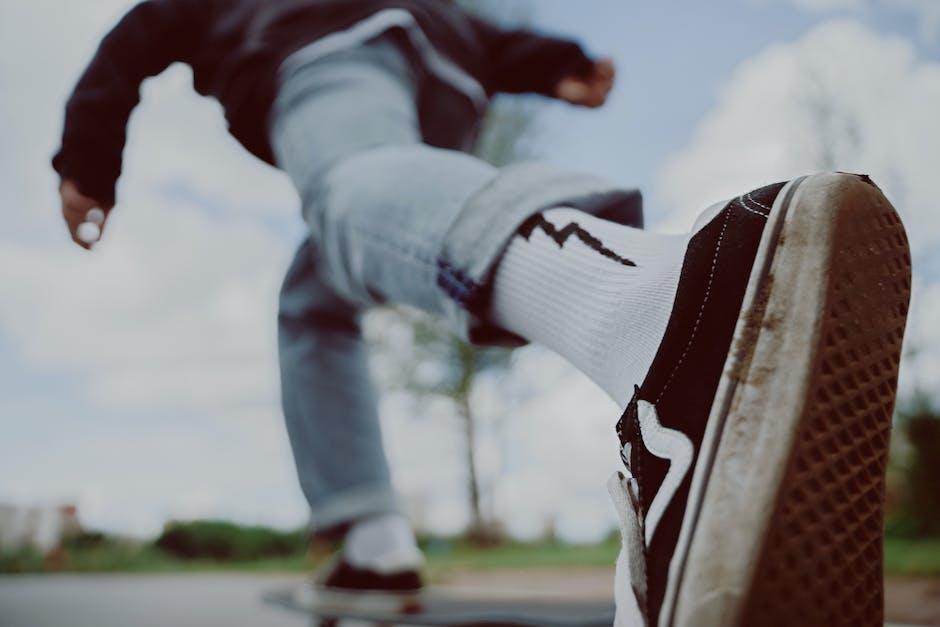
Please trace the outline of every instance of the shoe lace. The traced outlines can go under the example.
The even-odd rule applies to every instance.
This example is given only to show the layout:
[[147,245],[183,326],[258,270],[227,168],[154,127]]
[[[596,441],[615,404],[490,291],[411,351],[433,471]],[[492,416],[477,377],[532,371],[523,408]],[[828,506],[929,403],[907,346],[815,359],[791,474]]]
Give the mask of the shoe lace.
[[638,484],[635,478],[619,472],[612,476],[609,486],[609,491],[619,516],[622,546],[616,565],[615,596],[617,608],[617,626],[625,626],[647,625],[648,610],[647,599],[646,547],[644,537],[644,528],[638,495]]
[[634,455],[634,445],[640,445],[637,412],[637,403],[639,388],[635,386],[635,393],[617,425],[617,432],[621,445],[621,456],[626,472],[619,472],[611,477],[608,488],[619,517],[622,546],[617,562],[616,582],[617,626],[648,625],[647,583],[647,548],[645,540],[645,522],[640,495],[641,485],[641,470],[638,457]]

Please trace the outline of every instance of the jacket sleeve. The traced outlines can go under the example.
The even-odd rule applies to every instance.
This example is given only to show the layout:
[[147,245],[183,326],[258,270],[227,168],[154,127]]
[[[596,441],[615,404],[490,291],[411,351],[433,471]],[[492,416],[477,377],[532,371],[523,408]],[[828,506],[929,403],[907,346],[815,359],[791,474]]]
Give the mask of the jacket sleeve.
[[526,30],[504,30],[476,17],[470,17],[486,51],[487,61],[491,69],[491,80],[490,91],[512,93],[536,93],[553,97],[555,88],[561,79],[568,76],[583,76],[589,74],[593,66],[593,62],[576,42],[537,34]]
[[189,0],[148,0],[137,5],[104,37],[95,55],[79,80],[66,106],[62,145],[51,163],[61,177],[74,180],[83,193],[103,202],[113,202],[115,184],[120,174],[127,122],[132,111],[139,101],[140,84],[145,78],[159,74],[173,62],[186,60],[198,42],[205,22],[208,3]]

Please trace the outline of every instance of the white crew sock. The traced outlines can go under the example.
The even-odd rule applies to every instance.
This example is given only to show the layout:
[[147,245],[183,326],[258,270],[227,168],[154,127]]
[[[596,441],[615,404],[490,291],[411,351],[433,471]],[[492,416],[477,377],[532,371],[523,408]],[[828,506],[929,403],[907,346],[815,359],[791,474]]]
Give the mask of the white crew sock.
[[355,567],[372,570],[384,574],[391,574],[420,568],[424,561],[423,555],[417,545],[414,534],[408,521],[401,513],[386,513],[355,522],[345,538],[344,555],[347,561]]
[[689,236],[656,234],[614,223],[571,208],[555,208],[533,217],[513,237],[496,270],[489,318],[493,323],[530,341],[539,343],[557,352],[593,380],[624,409],[632,396],[635,385],[642,383],[662,339],[671,311]]

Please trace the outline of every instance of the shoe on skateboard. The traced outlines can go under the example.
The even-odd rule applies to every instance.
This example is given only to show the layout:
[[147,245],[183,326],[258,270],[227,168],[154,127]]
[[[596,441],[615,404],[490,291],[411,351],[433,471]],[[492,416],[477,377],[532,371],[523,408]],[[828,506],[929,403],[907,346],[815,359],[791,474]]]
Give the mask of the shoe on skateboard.
[[316,572],[309,583],[304,585],[306,602],[318,608],[318,615],[324,618],[342,617],[351,614],[400,615],[417,611],[420,605],[420,594],[423,586],[420,574],[413,569],[388,574],[355,566],[339,555]]
[[617,625],[883,625],[882,553],[885,467],[900,355],[910,291],[910,256],[904,229],[893,207],[868,177],[838,173],[809,176],[756,190],[709,209],[700,217],[686,253],[671,317],[652,367],[617,424],[626,471],[612,477],[609,488],[620,518],[623,546],[617,565]]

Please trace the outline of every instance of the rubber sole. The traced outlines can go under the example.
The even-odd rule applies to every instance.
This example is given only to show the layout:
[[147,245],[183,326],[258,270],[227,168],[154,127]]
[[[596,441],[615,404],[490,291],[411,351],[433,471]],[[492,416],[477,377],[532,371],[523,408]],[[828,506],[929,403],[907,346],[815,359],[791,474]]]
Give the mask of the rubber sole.
[[892,205],[866,177],[828,173],[794,181],[780,192],[771,212],[713,407],[700,455],[660,617],[660,625],[882,625],[884,478],[899,362],[910,291],[910,255],[904,229]]
[[297,588],[293,593],[293,603],[309,608],[320,616],[333,617],[342,617],[354,614],[364,615],[401,616],[421,611],[424,591],[405,592],[361,591],[330,588],[317,585],[306,584]]
[[[458,587],[434,587],[409,595],[358,592],[326,589],[304,584],[266,594],[267,601],[304,614],[320,627],[334,627],[352,623],[378,627],[395,625],[465,627],[609,627],[614,619],[614,604],[608,600],[559,599],[557,594],[551,592],[481,589]],[[401,605],[398,600],[408,600],[410,605]]]

